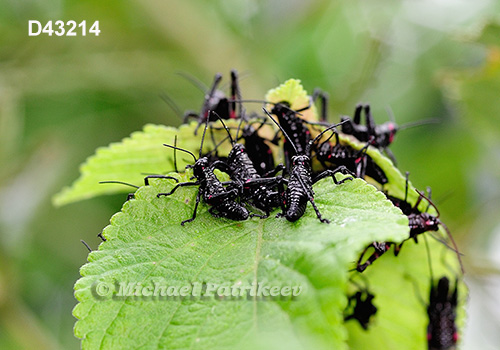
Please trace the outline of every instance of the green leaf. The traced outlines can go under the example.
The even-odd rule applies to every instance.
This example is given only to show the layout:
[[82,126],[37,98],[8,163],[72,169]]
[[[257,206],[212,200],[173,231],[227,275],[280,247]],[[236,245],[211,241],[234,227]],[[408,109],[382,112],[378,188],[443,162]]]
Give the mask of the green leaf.
[[[265,97],[266,102],[278,103],[284,101],[289,103],[292,110],[300,110],[310,105],[311,100],[306,91],[301,84],[301,81],[297,79],[290,79],[285,82],[276,88],[269,90]],[[318,121],[318,115],[315,105],[311,105],[311,108],[301,112],[301,118],[311,121]]]
[[[404,199],[405,197],[406,177],[402,175],[399,169],[395,167],[392,161],[381,153],[376,147],[369,147],[366,152],[367,155],[372,158],[373,162],[383,170],[388,180],[388,183],[381,185],[372,179],[367,177],[365,180],[387,194],[397,198]],[[367,144],[361,143],[353,137],[349,135],[340,134],[339,137],[341,144],[349,146],[357,150],[362,149]],[[408,184],[407,202],[411,204],[415,204],[419,196],[410,180]],[[434,208],[427,209],[429,202],[423,198],[418,208],[422,213],[426,211],[432,214],[436,214]]]
[[[105,348],[231,349],[237,348],[260,349],[344,349],[347,334],[343,324],[342,311],[347,303],[345,292],[349,269],[362,249],[372,241],[401,241],[408,237],[407,218],[385,198],[383,194],[359,178],[336,186],[329,177],[314,185],[315,201],[323,216],[331,220],[331,224],[320,223],[309,203],[304,218],[294,223],[273,216],[262,220],[255,218],[242,222],[212,218],[205,204],[201,203],[196,220],[182,227],[179,222],[192,216],[197,187],[183,187],[170,197],[157,198],[156,193],[168,191],[174,185],[172,180],[154,180],[150,186],[140,187],[134,199],[125,203],[121,212],[115,215],[104,232],[107,241],[89,255],[89,262],[81,268],[82,278],[75,284],[75,295],[79,302],[73,313],[78,319],[74,330],[84,349]],[[163,299],[156,297],[118,297],[119,287],[114,284],[141,282],[143,286],[152,286],[154,281],[168,285],[184,286],[196,282],[230,286],[248,286],[255,282],[273,286],[299,286],[303,288],[298,297],[236,298],[192,297]],[[96,298],[96,286],[108,283],[115,292],[114,297]],[[179,177],[179,181],[188,181],[190,173]]]
[[[163,174],[174,170],[174,164],[173,151],[163,146],[164,142],[173,145],[175,135],[179,136],[177,146],[192,151],[197,157],[203,133],[201,129],[197,135],[193,135],[195,121],[193,123],[176,128],[149,124],[144,127],[143,131],[135,132],[129,137],[117,143],[113,143],[106,147],[99,148],[93,156],[89,157],[85,163],[81,165],[80,170],[81,176],[69,187],[67,187],[53,197],[54,204],[58,206],[101,195],[130,191],[130,187],[117,184],[99,184],[100,181],[122,181],[138,185],[143,185],[145,174]],[[178,169],[183,170],[186,164],[191,164],[193,160],[190,156],[182,152],[177,152]],[[204,151],[212,150],[213,146],[207,132],[207,140],[204,146]],[[225,132],[214,130],[216,142],[226,136]],[[227,144],[220,147],[221,153],[227,148]]]
[[[349,335],[348,344],[351,349],[362,350],[374,349],[373,344],[377,344],[375,348],[386,349],[399,349],[416,350],[427,349],[427,342],[426,333],[428,321],[426,310],[429,297],[430,283],[430,276],[429,267],[427,262],[428,258],[423,236],[417,245],[413,240],[405,242],[401,251],[397,257],[389,251],[380,258],[360,276],[356,276],[355,281],[362,285],[367,284],[371,293],[375,295],[373,302],[378,310],[367,331],[362,329],[358,323],[353,321],[345,322]],[[440,242],[429,237],[434,233],[424,233],[429,244],[432,258],[432,272],[435,279],[445,276],[453,283],[460,274],[456,256],[454,252],[450,250]],[[467,291],[463,281],[459,281],[459,304],[457,308],[459,328],[463,329],[465,314],[464,306],[467,299]]]

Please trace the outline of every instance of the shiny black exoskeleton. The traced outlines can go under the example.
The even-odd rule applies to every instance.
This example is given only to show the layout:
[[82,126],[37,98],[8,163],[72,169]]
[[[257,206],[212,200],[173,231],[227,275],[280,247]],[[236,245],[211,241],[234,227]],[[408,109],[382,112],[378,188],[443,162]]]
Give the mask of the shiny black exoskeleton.
[[272,150],[263,137],[259,136],[259,131],[265,123],[263,121],[256,129],[251,125],[246,125],[242,130],[241,138],[244,138],[246,151],[252,162],[254,167],[258,174],[262,176],[276,168]]
[[348,304],[347,308],[349,309],[354,302],[354,306],[350,314],[344,316],[344,322],[348,321],[352,319],[357,320],[363,329],[367,331],[371,318],[377,313],[377,307],[373,304],[373,300],[375,296],[367,290],[363,289],[348,297]]
[[[264,109],[264,111],[268,116],[281,130],[287,140],[294,150],[296,155],[291,157],[291,165],[288,179],[284,179],[278,185],[283,198],[281,205],[282,212],[278,216],[284,216],[289,221],[294,222],[301,218],[305,212],[308,202],[310,202],[319,220],[325,223],[329,223],[328,219],[323,218],[319,210],[314,202],[314,197],[313,184],[326,177],[332,177],[335,184],[340,184],[348,180],[353,180],[352,176],[339,181],[335,178],[335,174],[340,172],[346,174],[352,174],[344,167],[340,167],[334,170],[327,170],[317,175],[313,180],[312,176],[311,161],[309,155],[311,146],[326,132],[336,127],[338,125],[333,125],[323,131],[314,139],[309,141],[302,154],[295,147],[293,141],[288,135],[282,126],[274,120],[269,112]],[[288,184],[285,191],[283,184]]]
[[[409,221],[410,235],[409,239],[413,238],[417,244],[418,242],[418,235],[430,231],[439,231],[439,225],[444,225],[439,219],[439,212],[436,206],[430,201],[430,189],[428,189],[428,198],[422,193],[416,190],[419,195],[419,197],[413,206],[407,201],[409,181],[408,177],[409,173],[407,171],[406,175],[405,194],[405,198],[401,199],[388,195],[387,198],[407,216]],[[426,212],[421,212],[418,208],[423,198],[428,201],[429,205],[434,207],[438,213],[437,217]],[[394,251],[397,256],[402,245],[402,244]]]
[[283,130],[281,131],[289,136],[284,138],[284,156],[286,168],[289,172],[292,165],[292,157],[296,155],[305,155],[310,157],[310,151],[306,148],[311,139],[310,131],[306,125],[305,121],[296,114],[311,107],[307,106],[299,110],[291,110],[289,102],[284,101],[274,105],[271,111],[271,113],[277,116],[280,125]]
[[[388,156],[395,162],[394,155],[386,148],[394,141],[395,133],[399,130],[397,125],[391,121],[378,125],[375,124],[369,104],[364,105],[358,104],[355,110],[353,119],[344,116],[340,120],[345,122],[342,126],[341,130],[344,134],[348,134],[353,136],[362,142],[370,141],[373,146],[385,151]],[[364,110],[365,115],[366,125],[361,125],[361,114]]]
[[[276,189],[278,182],[282,181],[282,177],[273,177],[284,168],[281,164],[261,177],[255,168],[244,145],[235,142],[231,135],[229,130],[221,119],[220,120],[227,133],[232,144],[232,148],[227,157],[226,161],[215,161],[212,166],[229,174],[233,183],[232,185],[237,187],[240,191],[240,196],[244,201],[249,203],[260,210],[266,213],[265,217],[269,216],[270,211],[280,205],[280,196]],[[236,135],[236,140],[241,124],[241,120]]]
[[[357,263],[356,269],[358,272],[362,272],[383,254],[388,251],[393,243],[389,242],[373,242],[367,247],[363,250]],[[363,264],[363,258],[366,253],[371,247],[375,250]]]
[[[446,225],[439,219],[440,214],[438,209],[430,199],[430,189],[428,189],[428,197],[417,190],[414,190],[420,195],[414,205],[407,202],[409,181],[407,171],[406,175],[405,198],[401,199],[388,195],[386,197],[408,217],[409,225],[409,239],[413,239],[418,244],[418,235],[430,231],[438,231],[440,226],[443,227],[453,245],[453,250],[455,251],[462,270],[463,272],[463,267],[458,249],[454,240]],[[405,241],[398,245],[392,242],[375,242],[369,245],[362,253],[357,265],[356,270],[362,272],[377,259],[393,246],[395,256],[398,255]],[[433,206],[437,212],[437,216],[425,212],[421,212],[418,208],[423,198],[426,199],[428,203],[427,211],[429,206]],[[374,247],[374,252],[363,265],[361,263],[363,256],[370,247]]]
[[[370,177],[382,185],[389,183],[384,171],[373,161],[373,159],[365,152],[375,139],[375,136],[363,135],[368,137],[366,146],[359,150],[354,149],[348,145],[341,145],[338,133],[334,132],[328,139],[323,142],[315,149],[316,157],[323,167],[323,169],[329,169],[340,166],[344,166],[360,178]],[[316,88],[313,95],[313,100],[320,99],[320,119],[323,123],[327,121],[328,106],[328,94]],[[342,122],[342,130],[352,130],[352,120],[343,117]],[[328,142],[333,135],[335,136],[335,145]]]
[[[201,197],[210,207],[209,212],[216,217],[223,217],[234,220],[246,220],[250,215],[247,209],[236,201],[238,197],[238,190],[234,188],[229,190],[218,179],[214,173],[214,168],[210,163],[207,157],[201,157],[202,148],[208,124],[207,118],[200,148],[198,160],[190,151],[178,148],[174,148],[191,155],[194,159],[196,163],[185,168],[193,168],[193,175],[192,179],[196,179],[196,182],[190,182],[178,183],[170,192],[157,194],[157,197],[168,196],[174,193],[178,188],[188,186],[199,186],[193,216],[189,219],[182,221],[181,225],[193,221],[196,217],[197,210]],[[175,147],[166,144],[165,146],[172,148]]]
[[235,100],[241,99],[238,82],[237,70],[231,70],[231,95],[229,99],[222,91],[216,89],[222,80],[222,76],[219,72],[215,76],[212,85],[206,94],[200,112],[198,113],[191,111],[187,111],[184,116],[184,123],[191,117],[198,119],[198,124],[195,130],[195,136],[200,125],[204,124],[206,120],[212,121],[216,121],[217,119],[216,115],[218,115],[223,119],[234,119],[238,117]]
[[458,281],[455,281],[454,289],[450,289],[450,282],[447,277],[442,277],[438,282],[437,287],[431,279],[430,297],[427,311],[429,322],[427,332],[428,350],[449,350],[454,349],[458,340],[458,336],[457,327],[455,322],[456,318],[456,311],[458,299]]
[[368,142],[365,147],[359,150],[354,149],[348,145],[341,145],[339,138],[338,133],[335,133],[335,144],[329,143],[327,139],[316,148],[315,152],[317,160],[321,163],[324,169],[328,169],[333,167],[344,166],[356,175],[356,177],[365,178],[365,176],[369,176],[382,185],[388,183],[388,179],[384,172],[373,160],[370,156],[365,153],[370,143]]

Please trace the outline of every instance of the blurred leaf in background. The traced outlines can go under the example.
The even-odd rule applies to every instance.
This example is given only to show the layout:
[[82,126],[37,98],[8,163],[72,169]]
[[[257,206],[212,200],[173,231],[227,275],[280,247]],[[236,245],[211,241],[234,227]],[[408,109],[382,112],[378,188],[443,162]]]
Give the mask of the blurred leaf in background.
[[[51,196],[78,177],[78,166],[98,147],[120,140],[149,123],[179,126],[181,120],[158,96],[164,92],[183,110],[200,108],[204,93],[176,72],[189,73],[208,86],[217,71],[227,78],[230,68],[237,68],[245,77],[241,83],[245,98],[260,98],[264,92],[289,78],[300,78],[308,91],[318,86],[330,93],[331,120],[338,120],[339,114],[352,114],[356,102],[371,102],[377,123],[389,119],[386,109],[390,107],[398,124],[439,117],[441,124],[401,130],[392,148],[403,171],[410,170],[412,182],[419,188],[433,187],[436,202],[464,251],[472,280],[477,277],[479,296],[470,313],[483,319],[490,333],[465,342],[465,349],[497,349],[499,311],[483,303],[492,302],[484,283],[499,285],[494,263],[476,260],[485,250],[500,247],[498,213],[499,184],[498,67],[498,34],[493,24],[475,41],[481,27],[499,13],[500,5],[495,0],[463,1],[307,1],[179,1],[139,0],[117,1],[0,1],[0,348],[79,348],[72,331],[73,284],[88,253],[78,240],[83,239],[95,248],[99,242],[96,236],[123,203],[123,195],[102,197],[56,209],[50,203]],[[53,37],[28,37],[28,20],[100,21],[101,36]]]

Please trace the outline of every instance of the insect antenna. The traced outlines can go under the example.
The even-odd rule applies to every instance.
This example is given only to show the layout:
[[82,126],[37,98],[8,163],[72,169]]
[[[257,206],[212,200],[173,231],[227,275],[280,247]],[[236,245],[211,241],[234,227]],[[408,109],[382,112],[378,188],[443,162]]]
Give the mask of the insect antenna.
[[410,122],[405,124],[398,127],[398,130],[401,130],[418,126],[422,125],[433,124],[437,124],[442,122],[440,119],[436,118],[431,118],[433,119],[428,119],[414,122]]
[[88,244],[83,240],[80,240],[83,245],[90,251],[88,252],[92,252],[92,250]]
[[[199,158],[203,157],[202,156],[202,148],[204,143],[206,132],[208,127],[208,123],[210,118],[208,117],[206,119],[204,131],[203,133],[201,142],[199,152]],[[211,111],[208,111],[208,115],[209,117],[211,113]]]
[[431,281],[434,281],[433,273],[431,255],[428,240],[426,235],[424,235],[424,241],[426,249],[428,262],[429,272],[430,270]]
[[235,139],[238,140],[239,138],[238,139],[239,132],[241,128],[242,123],[244,119],[243,116],[244,113],[245,115],[245,112],[243,108],[241,108],[240,122],[239,123],[236,131],[236,135]]
[[[219,120],[223,126],[227,133],[232,145],[236,144],[235,143],[234,139],[232,137],[228,128],[221,117],[214,111],[211,112],[216,115],[216,116]],[[240,123],[241,125],[241,120]]]
[[386,106],[386,111],[388,115],[391,122],[394,123],[395,123],[395,118],[392,108],[390,106]]
[[191,155],[195,161],[196,163],[197,159],[196,156],[191,152],[188,150],[175,146],[174,146],[167,144],[162,144],[165,146],[171,148],[175,150],[178,150],[187,153]]
[[[427,196],[430,200],[431,199],[432,191],[431,187],[429,186],[426,188],[427,192]],[[426,209],[426,213],[428,211],[431,205],[430,201]]]
[[431,206],[436,210],[437,214],[436,218],[438,218],[440,217],[440,213],[437,207],[431,200],[431,199],[422,192],[421,192],[417,189],[414,190],[419,194],[419,196],[422,198],[426,199]]
[[163,101],[167,103],[167,104],[174,112],[180,119],[183,119],[183,115],[180,109],[176,103],[165,93],[161,93],[159,96]]
[[184,78],[190,82],[194,86],[204,93],[206,93],[207,89],[207,88],[200,80],[189,74],[184,72],[179,72],[176,72],[176,74]]
[[331,125],[327,128],[318,134],[314,139],[309,141],[306,147],[305,152],[307,154],[309,153],[310,149],[314,143],[324,135],[327,131],[332,130],[334,130],[333,131],[332,135],[338,132],[334,129],[342,124],[348,121],[346,120],[345,120],[341,122],[340,123]]
[[293,142],[284,130],[279,123],[274,120],[269,112],[264,108],[263,109],[263,110],[272,121],[276,124],[288,141],[292,146],[296,154],[298,154],[297,148],[296,147]]
[[428,201],[436,211],[437,213],[436,220],[437,218],[438,223],[442,226],[451,242],[456,253],[460,266],[462,274],[466,273],[465,272],[458,248],[455,241],[452,236],[451,233],[446,224],[444,224],[440,219],[439,221],[440,213],[435,204],[427,197],[421,192],[416,189],[415,191],[422,197]]
[[465,271],[461,257],[461,253],[459,251],[455,241],[452,236],[451,233],[446,224],[444,224],[440,219],[439,221],[440,225],[443,227],[451,241],[457,256],[462,274],[466,273],[465,272]]
[[100,181],[99,184],[120,184],[125,185],[139,189],[139,186],[138,186],[128,183],[120,181]]

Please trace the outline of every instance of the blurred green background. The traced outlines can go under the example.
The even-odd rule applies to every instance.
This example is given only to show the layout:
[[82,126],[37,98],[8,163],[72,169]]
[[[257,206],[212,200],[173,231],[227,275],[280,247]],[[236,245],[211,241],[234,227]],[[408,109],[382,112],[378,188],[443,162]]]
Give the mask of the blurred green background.
[[[337,120],[340,114],[352,115],[356,102],[371,102],[377,122],[387,121],[389,107],[399,124],[438,117],[441,122],[400,131],[392,147],[402,171],[410,170],[412,183],[419,188],[432,187],[435,201],[465,256],[468,283],[471,289],[468,322],[463,341],[463,349],[498,349],[500,345],[500,216],[500,28],[492,23],[500,20],[500,4],[495,0],[322,1],[261,1],[257,0],[175,1],[142,0],[102,1],[51,0],[45,1],[0,0],[0,348],[78,349],[80,343],[72,334],[73,285],[88,253],[80,238],[96,249],[99,242],[97,235],[123,203],[124,195],[102,197],[58,208],[52,206],[50,197],[78,177],[78,166],[99,147],[119,140],[148,123],[180,125],[180,119],[159,96],[165,92],[183,110],[200,108],[204,94],[177,72],[189,73],[209,86],[216,71],[224,74],[227,80],[230,68],[237,68],[242,76],[241,86],[244,98],[262,98],[267,90],[290,78],[299,78],[310,93],[317,85],[330,93],[330,120]],[[71,37],[28,36],[28,20],[99,21],[101,34]]]

